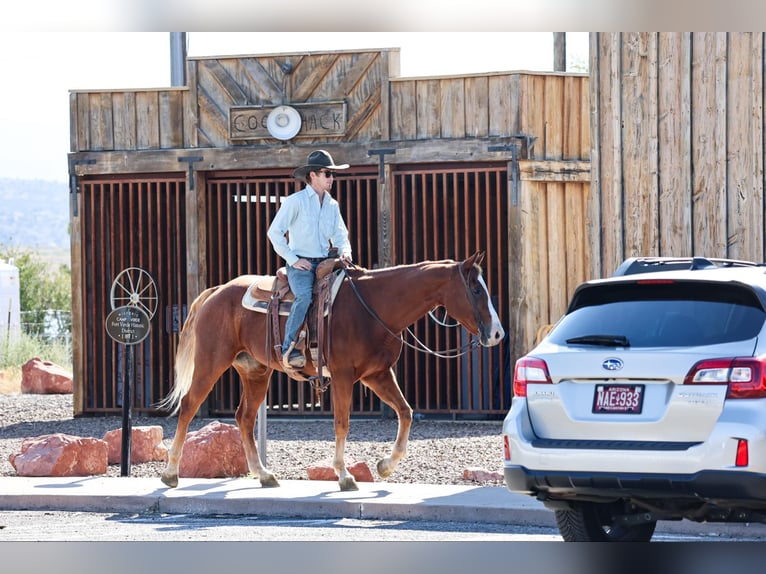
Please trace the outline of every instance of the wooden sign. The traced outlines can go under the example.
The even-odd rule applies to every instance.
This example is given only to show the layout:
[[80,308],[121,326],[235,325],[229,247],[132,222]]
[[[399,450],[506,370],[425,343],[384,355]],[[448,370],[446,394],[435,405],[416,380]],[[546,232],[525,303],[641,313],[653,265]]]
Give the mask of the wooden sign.
[[[288,104],[300,113],[302,122],[300,130],[295,137],[324,137],[341,136],[346,133],[347,106],[345,101],[316,103],[302,103]],[[273,138],[267,127],[267,120],[270,112],[279,106],[232,106],[229,111],[229,136],[231,140],[248,140]]]

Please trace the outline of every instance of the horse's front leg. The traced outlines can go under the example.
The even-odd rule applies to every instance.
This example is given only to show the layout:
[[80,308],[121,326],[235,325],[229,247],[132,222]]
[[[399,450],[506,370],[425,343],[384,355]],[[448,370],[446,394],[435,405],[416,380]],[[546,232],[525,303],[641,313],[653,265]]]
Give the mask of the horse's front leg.
[[249,471],[253,476],[257,476],[262,487],[276,487],[280,486],[276,476],[262,463],[254,437],[254,428],[258,410],[261,404],[265,400],[272,371],[259,363],[249,355],[242,353],[235,359],[234,366],[241,378],[243,392],[235,416],[242,440]]
[[334,418],[335,442],[335,454],[333,460],[333,467],[339,478],[340,491],[354,491],[358,490],[355,478],[347,469],[345,463],[345,448],[349,427],[351,399],[354,381],[340,376],[334,372],[332,398]]
[[369,388],[384,402],[396,412],[398,420],[397,436],[389,456],[378,461],[377,466],[378,475],[385,479],[392,474],[399,462],[406,454],[412,420],[413,411],[402,393],[392,369],[364,378],[362,382]]

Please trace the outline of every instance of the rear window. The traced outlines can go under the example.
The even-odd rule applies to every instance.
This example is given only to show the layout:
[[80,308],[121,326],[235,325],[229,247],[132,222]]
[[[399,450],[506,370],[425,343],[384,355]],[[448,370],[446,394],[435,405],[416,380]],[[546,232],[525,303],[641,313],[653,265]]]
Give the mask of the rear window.
[[627,283],[594,285],[579,290],[575,295],[566,314],[549,336],[549,341],[563,345],[570,339],[602,336],[626,338],[631,347],[714,345],[750,339],[761,331],[766,315],[756,294],[742,284],[730,284],[691,282],[677,282],[665,284],[642,284],[631,282]]

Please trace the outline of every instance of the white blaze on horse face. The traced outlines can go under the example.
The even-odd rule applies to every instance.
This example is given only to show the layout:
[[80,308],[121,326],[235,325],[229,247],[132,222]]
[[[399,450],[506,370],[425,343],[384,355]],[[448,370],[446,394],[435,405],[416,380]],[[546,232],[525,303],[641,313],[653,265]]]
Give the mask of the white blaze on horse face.
[[486,293],[487,303],[492,319],[492,324],[489,339],[487,346],[494,346],[500,343],[505,336],[505,332],[502,326],[498,315],[494,307],[486,284],[482,276],[479,276],[478,279]]

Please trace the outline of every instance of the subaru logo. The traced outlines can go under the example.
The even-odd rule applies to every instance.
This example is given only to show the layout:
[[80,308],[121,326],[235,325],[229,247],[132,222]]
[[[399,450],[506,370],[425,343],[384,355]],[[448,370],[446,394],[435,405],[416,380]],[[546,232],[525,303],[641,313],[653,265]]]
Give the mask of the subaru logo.
[[624,363],[620,359],[616,358],[609,358],[603,361],[602,366],[605,370],[612,371],[616,371],[622,369]]

